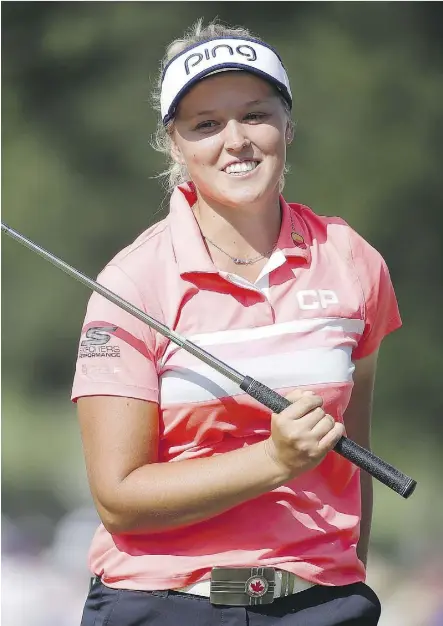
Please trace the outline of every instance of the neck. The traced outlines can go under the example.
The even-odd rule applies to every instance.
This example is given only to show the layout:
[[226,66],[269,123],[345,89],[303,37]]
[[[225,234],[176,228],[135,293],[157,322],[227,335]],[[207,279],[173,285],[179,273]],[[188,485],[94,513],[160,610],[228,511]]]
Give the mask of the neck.
[[281,224],[281,213],[278,193],[274,198],[252,205],[229,207],[215,203],[204,198],[198,193],[198,199],[193,210],[203,236],[208,238],[230,255],[241,258],[248,258],[262,254],[267,254],[275,244],[279,235]]

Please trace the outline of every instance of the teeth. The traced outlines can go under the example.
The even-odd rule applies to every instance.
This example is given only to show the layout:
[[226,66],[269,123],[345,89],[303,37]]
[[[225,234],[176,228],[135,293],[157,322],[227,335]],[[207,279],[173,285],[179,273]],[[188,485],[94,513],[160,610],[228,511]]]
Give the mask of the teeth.
[[257,166],[259,162],[253,161],[245,161],[229,165],[224,171],[228,174],[240,174],[254,170]]

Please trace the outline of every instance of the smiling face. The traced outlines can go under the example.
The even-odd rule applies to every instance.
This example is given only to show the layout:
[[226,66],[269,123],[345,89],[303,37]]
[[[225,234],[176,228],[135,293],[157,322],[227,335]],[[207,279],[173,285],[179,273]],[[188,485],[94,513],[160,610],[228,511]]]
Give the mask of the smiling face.
[[291,141],[289,120],[281,99],[269,83],[249,73],[240,71],[228,71],[211,76],[198,83],[181,100],[175,120],[172,136],[172,157],[178,162],[184,164],[201,197],[207,201],[229,207],[250,205],[274,197],[278,197],[280,179],[284,169],[286,157],[286,145]]

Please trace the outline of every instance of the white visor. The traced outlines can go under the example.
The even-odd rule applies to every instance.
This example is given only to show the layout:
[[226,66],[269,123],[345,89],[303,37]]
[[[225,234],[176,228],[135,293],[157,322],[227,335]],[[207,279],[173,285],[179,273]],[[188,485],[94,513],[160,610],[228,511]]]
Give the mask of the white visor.
[[216,39],[200,43],[185,50],[171,60],[164,69],[162,80],[161,95],[161,112],[163,123],[166,124],[174,117],[176,109],[180,100],[191,87],[203,78],[211,74],[229,70],[241,70],[250,72],[270,82],[280,91],[290,108],[292,107],[292,96],[287,73],[277,52],[269,46],[254,39],[229,37]]

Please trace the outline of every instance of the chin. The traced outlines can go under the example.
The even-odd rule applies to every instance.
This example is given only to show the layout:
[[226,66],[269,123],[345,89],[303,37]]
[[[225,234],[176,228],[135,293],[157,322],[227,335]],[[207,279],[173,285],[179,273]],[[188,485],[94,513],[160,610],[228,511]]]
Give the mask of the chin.
[[260,201],[266,194],[265,189],[260,192],[251,190],[239,190],[232,193],[226,193],[220,196],[220,201],[227,206],[243,206],[252,205]]
[[259,184],[246,181],[235,181],[235,184],[227,185],[221,188],[216,189],[211,195],[215,196],[217,201],[227,206],[243,206],[252,205],[260,201],[264,198],[273,194],[278,187],[273,181],[268,184],[263,184],[262,180]]

